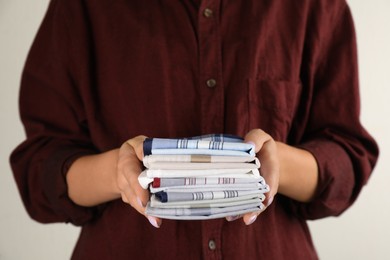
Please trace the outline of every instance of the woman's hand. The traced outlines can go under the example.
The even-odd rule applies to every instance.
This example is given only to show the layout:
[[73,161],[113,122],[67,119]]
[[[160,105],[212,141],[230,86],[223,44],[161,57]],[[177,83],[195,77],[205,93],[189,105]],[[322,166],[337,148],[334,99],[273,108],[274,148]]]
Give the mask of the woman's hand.
[[[270,190],[266,195],[264,203],[267,208],[271,204],[276,193],[279,193],[294,200],[301,202],[310,202],[314,198],[318,182],[318,167],[317,162],[313,155],[308,151],[279,142],[275,142],[271,136],[259,129],[253,129],[245,137],[245,142],[249,142],[254,144],[258,156],[261,163],[260,171],[266,182],[270,186]],[[243,216],[244,222],[248,225],[254,222],[261,211],[248,213]],[[242,216],[235,216],[226,218],[230,221],[240,218]]]
[[152,216],[145,215],[145,207],[150,197],[149,191],[142,188],[138,181],[138,177],[142,171],[143,149],[143,142],[146,137],[144,136],[138,136],[131,139],[126,142],[120,147],[117,166],[117,184],[121,194],[121,197],[124,202],[129,204],[140,213],[146,216],[151,224],[157,228],[161,226],[162,220]]
[[[261,164],[261,174],[270,188],[269,192],[265,194],[266,198],[264,204],[267,208],[272,202],[274,197],[278,190],[279,183],[280,169],[278,153],[276,142],[274,141],[272,137],[262,130],[260,129],[254,129],[247,133],[245,137],[244,141],[248,143],[253,143],[255,146],[255,150],[260,160]],[[262,211],[257,211],[259,212],[254,212],[243,215],[243,220],[246,225],[250,225],[255,221],[257,217]],[[225,218],[229,221],[235,220],[241,217],[241,216],[234,216]]]

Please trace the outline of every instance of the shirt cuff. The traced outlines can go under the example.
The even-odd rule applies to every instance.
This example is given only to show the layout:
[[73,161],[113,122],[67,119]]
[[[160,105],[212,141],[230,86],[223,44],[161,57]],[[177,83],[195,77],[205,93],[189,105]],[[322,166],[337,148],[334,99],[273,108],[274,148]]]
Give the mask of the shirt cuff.
[[305,219],[317,219],[332,216],[339,215],[353,203],[354,197],[356,197],[361,188],[362,187],[355,187],[355,179],[353,166],[350,158],[345,150],[338,144],[329,140],[322,139],[306,142],[299,147],[312,153],[316,160],[318,165],[318,183],[314,197],[312,201],[308,203],[292,202],[292,206],[295,213]]
[[71,147],[63,147],[52,154],[43,165],[43,191],[45,196],[46,196],[52,210],[66,222],[70,222],[76,225],[81,225],[93,219],[103,209],[104,205],[96,207],[83,207],[76,204],[69,198],[66,177],[66,175],[70,167],[75,160],[82,156],[94,154],[94,152],[88,149],[83,149]]

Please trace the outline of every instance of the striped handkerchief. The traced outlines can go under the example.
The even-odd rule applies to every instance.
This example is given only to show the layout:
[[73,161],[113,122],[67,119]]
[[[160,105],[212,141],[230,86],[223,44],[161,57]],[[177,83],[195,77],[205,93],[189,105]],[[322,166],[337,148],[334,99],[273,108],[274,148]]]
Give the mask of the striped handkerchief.
[[192,186],[190,187],[201,186],[206,187],[210,185],[214,186],[231,185],[235,186],[238,185],[243,185],[256,183],[265,184],[264,178],[261,175],[257,178],[240,178],[218,177],[204,177],[196,178],[192,177],[186,178],[187,177],[179,178],[154,178],[152,183],[152,187],[155,188],[180,187],[185,187]]
[[160,155],[148,155],[143,158],[143,162],[145,167],[149,167],[158,162],[175,162],[198,163],[240,163],[238,162],[245,163],[254,163],[259,166],[259,162],[257,158],[249,155],[245,156],[224,156],[202,155],[177,155],[173,154],[169,155],[164,155],[158,154]]
[[149,207],[156,208],[199,208],[222,207],[228,207],[242,205],[250,203],[261,203],[265,198],[265,194],[259,194],[255,196],[249,195],[251,196],[245,196],[242,198],[236,198],[222,199],[202,201],[179,202],[175,202],[165,203],[159,201],[154,194],[153,194],[148,205]]
[[189,138],[178,139],[148,138],[144,141],[144,155],[143,163],[146,169],[141,173],[138,179],[142,187],[151,191],[151,198],[146,209],[146,214],[158,217],[172,219],[210,219],[238,215],[260,210],[264,208],[263,202],[265,198],[265,193],[269,191],[269,187],[259,172],[260,162],[255,156],[255,150],[254,145],[243,142],[242,138],[229,135],[208,135]]
[[167,202],[186,201],[210,200],[224,199],[233,198],[237,197],[238,198],[248,195],[253,195],[255,196],[263,192],[260,190],[223,190],[219,191],[200,191],[196,192],[176,191],[161,191],[154,194],[159,201],[169,203]]
[[145,156],[150,155],[165,155],[169,154],[182,155],[215,155],[238,156],[255,156],[254,144],[243,143],[241,138],[231,136],[227,137],[222,135],[209,135],[206,137],[199,137],[179,139],[150,138],[145,139],[143,147]]
[[250,156],[221,156],[199,155],[150,155],[144,157],[143,162],[144,166],[149,169],[256,169],[260,167],[260,162],[256,157]]
[[147,207],[146,214],[151,215],[162,218],[174,219],[183,220],[200,220],[220,218],[231,216],[241,215],[247,213],[261,210],[264,207],[260,201],[256,203],[244,204],[243,205],[228,207],[199,208],[174,208],[170,209],[166,208],[159,208]]
[[197,178],[202,177],[209,178],[207,177],[222,178],[229,178],[252,179],[259,179],[260,175],[258,169],[250,169],[252,170],[244,169],[221,169],[199,170],[150,170],[146,169],[139,175],[138,179],[141,186],[145,189],[149,188],[149,184],[153,182],[154,178],[174,178],[193,177]]
[[150,185],[150,190],[152,193],[156,193],[162,191],[183,192],[198,192],[210,190],[214,191],[233,190],[260,190],[265,193],[269,191],[269,189],[268,185],[264,185],[260,183],[247,183],[245,184],[232,184],[210,185],[206,185],[188,186],[184,186],[164,187],[154,188]]
[[235,205],[239,205],[243,204],[248,203],[248,200],[254,200],[258,202],[262,202],[265,198],[264,194],[258,193],[260,194],[254,194],[242,195],[241,197],[237,197],[222,199],[203,200],[189,201],[185,201],[163,202],[159,201],[159,200],[154,193],[150,205],[151,207],[168,208],[196,208],[205,207],[209,208],[218,207],[226,207],[231,205],[232,202]]

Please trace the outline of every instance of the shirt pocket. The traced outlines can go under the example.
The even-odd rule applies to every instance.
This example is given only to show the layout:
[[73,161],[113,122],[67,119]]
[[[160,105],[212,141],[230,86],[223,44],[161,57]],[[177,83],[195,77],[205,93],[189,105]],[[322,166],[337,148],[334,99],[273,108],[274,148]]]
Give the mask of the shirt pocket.
[[248,101],[249,129],[259,128],[264,130],[276,140],[285,142],[289,133],[299,100],[302,87],[300,82],[281,81],[277,80],[255,79],[248,79]]

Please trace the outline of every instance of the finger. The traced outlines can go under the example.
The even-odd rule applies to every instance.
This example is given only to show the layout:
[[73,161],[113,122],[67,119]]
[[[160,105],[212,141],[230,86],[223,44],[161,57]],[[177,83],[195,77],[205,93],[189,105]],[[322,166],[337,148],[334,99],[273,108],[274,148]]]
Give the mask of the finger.
[[150,224],[157,228],[159,228],[161,225],[162,224],[162,220],[161,219],[157,217],[151,216],[146,215],[147,219],[149,220]]
[[143,148],[143,144],[144,140],[148,137],[141,135],[138,136],[127,141],[126,143],[132,147],[137,157],[140,161],[142,161],[144,156]]
[[134,192],[134,190],[130,188],[130,185],[126,185],[127,188],[122,192],[127,195],[123,196],[128,200],[130,205],[140,213],[146,217],[150,223],[152,225],[157,228],[161,227],[162,222],[163,221],[159,218],[153,216],[149,216],[145,214],[146,209],[146,205],[145,200],[140,198],[145,197],[142,195],[140,195],[141,193],[149,197],[149,193],[148,191],[141,188],[138,192]]
[[117,185],[120,191],[121,197],[123,202],[130,204],[130,202],[129,198],[126,194],[125,189],[126,189],[128,185],[127,181],[124,177],[124,176],[121,175],[117,177]]
[[134,193],[125,177],[121,175],[119,182],[118,180],[118,185],[120,189],[121,193],[122,200],[126,203],[130,204],[135,209],[142,214],[144,214],[145,208],[143,204],[141,199]]
[[[127,141],[124,145],[126,145],[124,155],[134,159],[134,154],[139,162],[139,168],[127,168],[124,173],[126,177],[128,184],[128,189],[124,191],[130,195],[124,197],[130,196],[130,204],[138,211],[145,216],[154,227],[159,228],[162,223],[162,219],[153,216],[149,216],[145,214],[145,208],[150,196],[149,191],[142,188],[138,181],[138,177],[142,170],[140,161],[142,161],[144,156],[143,149],[143,142],[148,137],[140,135]],[[135,171],[139,174],[134,174]],[[133,201],[135,197],[135,202]]]
[[242,217],[242,215],[237,215],[233,216],[227,216],[225,219],[230,222],[233,221],[234,221]]
[[123,174],[127,182],[127,186],[142,203],[142,205],[146,205],[148,200],[149,200],[149,191],[145,189],[143,189],[138,180],[138,178],[142,170],[142,168],[140,164],[139,165],[131,167],[125,168],[123,172]]
[[255,152],[258,153],[262,148],[264,143],[265,143],[270,140],[272,140],[271,136],[264,132],[263,130],[259,129],[253,129],[246,134],[244,138],[244,142],[251,143],[253,143],[255,146]]
[[130,204],[141,213],[144,214],[144,208],[149,198],[149,192],[141,187],[138,181],[138,177],[142,170],[142,164],[138,159],[132,146],[126,143],[121,147],[119,154],[118,169],[118,175],[117,180],[118,186],[122,193],[122,200]]
[[120,159],[123,165],[122,171],[125,176],[128,185],[132,191],[131,195],[136,196],[137,203],[142,205],[143,209],[149,199],[149,193],[140,186],[138,179],[138,177],[142,170],[142,165],[140,160],[143,159],[143,142],[146,137],[144,136],[138,136],[132,139],[131,139],[124,144],[121,150]]
[[[266,199],[264,201],[264,205],[269,206],[272,202],[274,197],[277,192],[279,184],[279,162],[276,160],[278,159],[274,157],[272,158],[263,159],[264,163],[262,163],[262,165],[260,169],[260,172],[263,177],[268,185],[270,189],[269,193],[264,194],[266,195]],[[259,158],[263,158],[261,154]]]
[[253,143],[255,146],[255,150],[258,155],[262,165],[260,169],[261,174],[265,179],[271,190],[266,194],[266,198],[264,202],[265,205],[268,206],[272,203],[274,197],[277,192],[279,183],[279,173],[280,169],[276,143],[275,142],[272,137],[262,130],[260,129],[254,129],[249,131],[245,137],[245,142]]
[[263,204],[267,207],[271,205],[274,200],[274,198],[277,192],[277,186],[279,185],[275,184],[271,183],[270,185],[269,183],[270,191],[264,195],[266,195],[266,197],[263,202]]
[[124,194],[126,193],[121,192],[121,197],[122,201],[128,204],[130,204],[130,203],[126,195]]
[[257,212],[248,213],[243,216],[243,220],[246,225],[249,225],[253,224],[256,220],[258,216],[262,211],[255,211]]

